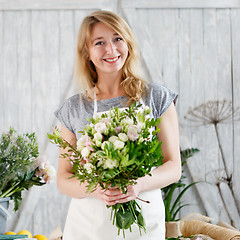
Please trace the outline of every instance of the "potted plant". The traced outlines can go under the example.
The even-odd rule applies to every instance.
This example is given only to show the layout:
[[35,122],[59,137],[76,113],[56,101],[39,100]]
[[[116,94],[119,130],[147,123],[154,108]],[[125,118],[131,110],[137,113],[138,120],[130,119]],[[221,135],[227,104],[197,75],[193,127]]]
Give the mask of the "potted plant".
[[[187,177],[182,174],[182,175],[179,181],[168,186],[162,189],[163,193],[163,199],[165,207],[165,211],[166,233],[166,237],[177,237],[181,234],[180,229],[180,227],[178,223],[179,219],[177,218],[178,214],[181,209],[190,204],[182,204],[181,199],[184,194],[187,190],[198,182],[194,182],[188,185],[187,185],[182,181]],[[195,152],[196,153],[200,150],[196,148],[190,148],[192,149],[181,150],[181,156],[182,166],[186,163],[187,159],[193,156]],[[180,192],[174,200],[173,196],[177,189],[180,189]]]
[[48,162],[41,158],[39,158],[39,154],[38,145],[35,133],[18,134],[16,130],[11,128],[7,133],[3,133],[0,140],[0,209],[0,234],[5,231],[6,221],[6,216],[8,205],[9,200],[12,199],[14,203],[14,210],[17,211],[21,205],[22,199],[22,191],[28,190],[35,185],[40,186],[49,182],[55,175],[55,170]]

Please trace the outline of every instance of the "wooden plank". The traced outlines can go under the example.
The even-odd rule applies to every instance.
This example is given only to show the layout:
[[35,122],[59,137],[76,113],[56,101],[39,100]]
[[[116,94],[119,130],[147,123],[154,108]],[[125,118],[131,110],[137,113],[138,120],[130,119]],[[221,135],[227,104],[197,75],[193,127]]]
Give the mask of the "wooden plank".
[[31,20],[30,17],[30,13],[26,11],[20,12],[15,12],[15,16],[16,22],[15,22],[17,29],[17,64],[18,72],[16,80],[17,94],[18,110],[19,112],[17,113],[20,127],[22,132],[32,132],[31,115],[32,90],[31,85],[31,28],[30,24]]
[[[179,79],[179,89],[178,110],[178,114],[180,125],[180,137],[181,149],[200,147],[197,145],[192,145],[197,143],[192,143],[191,136],[191,128],[189,128],[189,123],[184,118],[189,108],[189,105],[192,94],[190,86],[191,86],[191,47],[191,40],[190,17],[190,9],[179,9],[178,26],[178,51],[179,55],[178,57],[179,61],[178,65]],[[193,212],[198,212],[206,215],[206,211],[198,192],[197,191],[196,187],[192,187],[183,195],[182,201],[187,204],[192,204],[186,207],[181,210],[180,216],[183,217]],[[195,176],[192,176],[189,170],[187,166],[185,166],[184,175],[188,177],[184,182],[189,185],[192,181],[192,177],[196,180]],[[192,165],[196,164],[199,159],[198,154],[187,161],[192,163]]]
[[[188,87],[183,80],[184,87],[189,88],[189,92],[186,91],[187,106],[193,108],[205,102],[205,91],[204,87],[205,83],[205,72],[204,51],[204,34],[205,30],[204,25],[204,17],[203,10],[199,9],[191,9],[190,12],[190,68],[191,75],[189,85]],[[200,153],[196,155],[195,160],[193,161],[189,161],[187,165],[192,175],[193,181],[206,181],[206,175],[213,169],[209,167],[206,159],[211,156],[208,153],[207,149],[208,144],[212,141],[213,135],[210,135],[212,128],[198,127],[194,127],[191,122],[188,121],[186,124],[190,124],[187,126],[190,136],[190,140],[192,147],[196,147],[200,149]],[[196,185],[196,186],[201,198],[205,209],[208,216],[218,219],[219,216],[216,207],[218,203],[219,205],[217,188],[213,185],[208,184],[204,183],[200,183]]]
[[150,26],[148,25],[144,27],[142,27],[143,25],[138,23],[141,22],[147,22],[141,12],[138,11],[134,9],[125,9],[124,12],[128,22],[135,34],[141,51],[141,55],[143,59],[145,65],[148,70],[146,75],[150,76],[151,79],[146,79],[150,81],[155,81],[163,83],[164,79],[163,81],[161,70],[161,66],[160,59],[156,59],[156,57],[152,48],[150,40],[151,39]]
[[[231,33],[232,51],[232,75],[233,107],[235,108],[240,107],[240,53],[240,48],[239,44],[240,40],[240,12],[236,10],[231,10],[231,23],[232,29]],[[240,143],[240,120],[237,120],[239,121],[234,123],[234,128],[233,137],[234,141],[233,150],[234,154],[233,179],[233,186],[236,196],[238,196],[238,209],[240,209],[240,183],[239,179],[240,167],[240,147],[239,149]],[[240,109],[238,112],[238,116],[240,117]]]
[[5,109],[4,105],[5,99],[5,86],[4,69],[4,55],[3,38],[3,25],[4,27],[3,18],[3,11],[0,11],[0,53],[1,51],[0,58],[0,74],[1,78],[0,83],[0,117],[0,131],[1,133],[7,129],[4,130],[3,126],[6,124],[4,124],[5,114]]
[[238,0],[217,0],[219,1],[211,0],[193,0],[195,1],[189,0],[167,0],[169,1],[163,0],[147,0],[149,1],[143,0],[130,0],[132,1],[126,0],[122,0],[122,4],[123,8],[141,8],[145,9],[152,8],[200,8],[240,8],[240,1]]
[[116,0],[80,0],[82,1],[76,0],[50,0],[52,1],[46,0],[0,0],[0,10],[66,10],[87,9],[93,9],[93,5],[96,9],[116,10]]
[[5,85],[4,90],[5,91],[4,96],[4,107],[5,111],[4,118],[4,125],[0,127],[6,130],[11,126],[19,130],[19,123],[18,119],[14,116],[19,112],[18,107],[18,100],[17,102],[18,92],[15,86],[17,77],[18,70],[17,63],[17,30],[15,22],[15,12],[9,11],[11,12],[3,12],[3,44],[4,48],[3,55],[3,77]]

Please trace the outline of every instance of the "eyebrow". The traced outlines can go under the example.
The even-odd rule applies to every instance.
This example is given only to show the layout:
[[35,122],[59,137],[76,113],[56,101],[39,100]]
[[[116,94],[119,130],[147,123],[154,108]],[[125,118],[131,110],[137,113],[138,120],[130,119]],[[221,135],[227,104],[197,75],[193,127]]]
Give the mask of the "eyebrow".
[[[100,37],[102,36],[98,37],[92,40],[91,42],[93,43],[93,42],[104,38],[105,37]],[[120,34],[116,33],[114,33],[113,36],[122,36]]]

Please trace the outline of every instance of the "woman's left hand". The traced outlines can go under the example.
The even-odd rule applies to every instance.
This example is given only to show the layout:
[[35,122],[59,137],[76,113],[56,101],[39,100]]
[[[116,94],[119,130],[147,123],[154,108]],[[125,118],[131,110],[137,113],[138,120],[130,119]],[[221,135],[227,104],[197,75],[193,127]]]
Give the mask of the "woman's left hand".
[[120,190],[116,187],[112,187],[108,188],[104,194],[106,195],[105,202],[108,206],[111,206],[116,204],[119,203],[130,202],[128,201],[134,200],[138,197],[139,193],[139,189],[138,184],[134,185],[129,185],[127,189],[127,193],[125,194]]

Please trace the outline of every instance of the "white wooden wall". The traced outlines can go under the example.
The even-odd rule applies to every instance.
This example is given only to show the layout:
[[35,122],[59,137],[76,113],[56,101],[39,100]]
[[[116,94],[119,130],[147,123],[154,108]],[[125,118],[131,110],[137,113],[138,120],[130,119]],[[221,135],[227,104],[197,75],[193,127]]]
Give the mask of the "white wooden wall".
[[[186,171],[190,179],[207,181],[214,183],[216,178],[215,170],[222,168],[222,164],[213,127],[206,126],[197,128],[183,118],[190,107],[194,107],[210,100],[232,100],[235,106],[240,106],[240,1],[236,0],[207,1],[175,0],[150,0],[146,1],[140,0],[78,0],[0,0],[0,132],[6,131],[11,125],[21,132],[36,131],[39,140],[41,153],[47,157],[56,168],[58,150],[48,142],[46,135],[57,123],[53,113],[65,99],[75,92],[72,80],[72,73],[77,31],[84,16],[97,9],[105,9],[114,11],[126,19],[134,31],[138,38],[143,60],[143,70],[150,81],[162,83],[179,93],[177,108],[180,122],[181,148],[196,147],[200,149],[200,153],[190,160]],[[25,194],[23,204],[20,210],[9,219],[9,228],[16,231],[24,228],[36,233],[48,234],[59,225],[63,227],[68,206],[69,198],[61,195],[58,191],[55,183],[44,187],[34,187],[30,192]],[[184,201],[195,204],[182,210],[182,215],[195,211],[208,215],[217,220],[229,221],[215,185],[211,184],[201,183],[187,193]],[[240,166],[240,124],[221,125],[220,132],[224,150],[227,160],[229,171],[233,172],[233,184],[238,201],[238,207],[240,207],[240,184],[238,178]],[[240,227],[240,219],[236,212],[236,208],[229,197],[229,193],[225,189],[224,194],[235,223]]]

